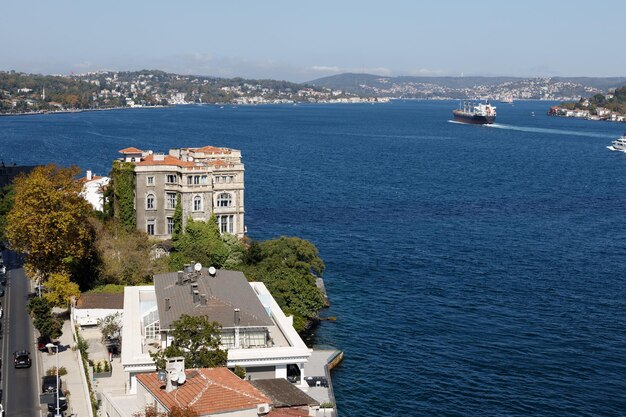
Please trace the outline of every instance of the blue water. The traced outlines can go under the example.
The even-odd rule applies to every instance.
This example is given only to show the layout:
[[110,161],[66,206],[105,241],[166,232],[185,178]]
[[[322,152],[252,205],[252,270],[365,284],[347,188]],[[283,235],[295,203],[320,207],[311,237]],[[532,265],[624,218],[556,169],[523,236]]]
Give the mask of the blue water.
[[246,163],[246,223],[252,238],[265,239],[289,234],[314,241],[327,265],[326,282],[332,306],[325,314],[338,317],[336,322],[323,322],[312,342],[333,345],[345,350],[345,360],[332,376],[340,413],[344,416],[419,416],[423,415],[542,416],[626,415],[626,155],[605,148],[626,129],[625,125],[546,117],[550,102],[522,102],[498,106],[498,125],[491,127],[469,126],[449,122],[454,102],[394,102],[390,104],[230,107],[188,107],[0,118],[0,160],[22,164],[55,162],[65,165],[72,163],[106,174],[119,149],[130,146],[161,151],[174,146],[218,145],[241,149]]

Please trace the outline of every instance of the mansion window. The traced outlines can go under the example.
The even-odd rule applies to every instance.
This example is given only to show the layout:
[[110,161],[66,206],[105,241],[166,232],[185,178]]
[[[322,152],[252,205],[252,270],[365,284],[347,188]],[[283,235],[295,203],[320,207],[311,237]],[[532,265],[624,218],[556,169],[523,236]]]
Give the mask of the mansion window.
[[148,219],[147,222],[146,227],[146,231],[148,235],[155,235],[155,220],[153,219]]
[[146,209],[149,210],[154,210],[155,208],[155,196],[152,194],[148,194],[146,198]]
[[206,185],[207,183],[207,175],[202,175],[201,178],[201,184]]
[[218,195],[217,200],[217,207],[231,207],[232,205],[232,197],[230,193],[222,193]]
[[200,183],[200,177],[199,175],[195,175],[194,178],[193,184],[195,185],[199,185]]
[[192,185],[193,181],[193,176],[187,176],[187,185]]
[[146,182],[148,186],[150,186],[154,185],[154,176],[149,176],[145,178],[148,180],[146,181],[148,182]]
[[166,182],[169,184],[175,184],[177,181],[177,176],[174,174],[167,174],[166,178]]
[[171,235],[173,233],[174,227],[174,220],[172,217],[168,217],[167,220],[167,234]]
[[193,202],[193,210],[196,211],[202,211],[202,198],[199,196],[195,196]]
[[217,183],[230,183],[234,182],[234,176],[217,176],[214,178],[214,182]]
[[234,229],[233,225],[234,221],[234,215],[225,215],[221,216],[217,216],[217,222],[221,233],[230,233],[232,234]]
[[167,208],[170,209],[175,209],[176,207],[176,193],[166,193],[167,203]]

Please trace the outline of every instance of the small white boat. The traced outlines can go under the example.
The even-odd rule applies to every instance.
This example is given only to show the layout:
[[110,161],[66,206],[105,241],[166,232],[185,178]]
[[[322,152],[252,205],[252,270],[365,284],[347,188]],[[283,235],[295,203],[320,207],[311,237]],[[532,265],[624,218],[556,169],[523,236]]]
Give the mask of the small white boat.
[[610,146],[607,146],[608,149],[615,151],[619,151],[624,152],[626,153],[626,133],[614,141],[612,142]]

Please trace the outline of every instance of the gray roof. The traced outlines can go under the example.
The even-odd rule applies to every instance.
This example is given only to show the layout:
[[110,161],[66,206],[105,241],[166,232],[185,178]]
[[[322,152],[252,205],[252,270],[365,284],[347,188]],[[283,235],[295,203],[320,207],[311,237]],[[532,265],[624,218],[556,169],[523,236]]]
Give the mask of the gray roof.
[[308,395],[289,382],[285,379],[262,379],[249,381],[253,386],[258,389],[269,398],[270,398],[274,407],[278,408],[289,407],[306,406],[308,405],[313,406],[320,405],[319,402]]
[[[216,321],[226,328],[238,326],[257,326],[266,327],[274,324],[243,273],[239,271],[217,270],[215,276],[209,275],[207,267],[202,269],[199,274],[194,277],[193,273],[183,273],[185,280],[182,285],[178,285],[178,272],[154,275],[154,283],[161,329],[169,329],[172,322],[180,318],[182,314],[194,316],[206,316],[212,321]],[[196,282],[199,295],[206,295],[206,305],[197,299],[196,303],[192,294],[192,286]],[[239,322],[235,323],[235,308],[240,309]],[[169,309],[166,309],[166,298],[169,298]]]

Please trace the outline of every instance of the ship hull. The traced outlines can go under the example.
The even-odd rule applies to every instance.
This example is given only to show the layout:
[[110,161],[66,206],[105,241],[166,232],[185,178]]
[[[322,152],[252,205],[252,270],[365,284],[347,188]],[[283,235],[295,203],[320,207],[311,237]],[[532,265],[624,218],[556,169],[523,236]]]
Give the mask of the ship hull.
[[462,112],[458,110],[453,110],[454,120],[458,122],[470,124],[491,124],[495,123],[495,116],[484,116]]

